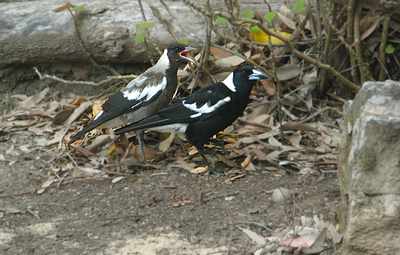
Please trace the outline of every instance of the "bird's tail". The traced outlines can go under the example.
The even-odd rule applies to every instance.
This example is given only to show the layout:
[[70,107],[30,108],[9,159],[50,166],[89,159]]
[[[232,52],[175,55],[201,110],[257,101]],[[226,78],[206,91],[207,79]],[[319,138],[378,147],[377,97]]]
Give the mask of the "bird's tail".
[[103,112],[99,112],[95,118],[85,127],[80,130],[76,133],[70,137],[70,139],[69,143],[73,143],[75,141],[80,139],[87,133],[103,124],[119,115],[117,114],[112,114],[102,111]]
[[113,132],[117,135],[118,135],[131,131],[141,130],[168,125],[173,123],[174,122],[170,120],[160,116],[161,115],[156,114],[149,117],[143,119],[139,121],[117,129]]

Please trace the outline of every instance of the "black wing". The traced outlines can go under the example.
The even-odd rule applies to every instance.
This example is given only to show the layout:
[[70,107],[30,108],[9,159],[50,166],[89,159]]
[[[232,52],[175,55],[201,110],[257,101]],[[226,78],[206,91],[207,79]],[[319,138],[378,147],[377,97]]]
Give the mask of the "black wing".
[[158,98],[167,85],[167,79],[162,73],[146,72],[131,81],[125,88],[109,97],[107,101],[102,105],[102,109],[89,124],[70,138],[71,143],[81,138],[84,134],[109,121],[119,116],[136,110],[152,102]]
[[232,92],[228,91],[225,86],[218,84],[213,85],[199,90],[195,92],[190,96],[176,103],[165,108],[157,113],[142,120],[115,130],[115,134],[121,134],[129,131],[145,129],[164,126],[177,123],[186,124],[197,121],[206,119],[208,118],[220,110],[222,106],[226,104],[232,100]]

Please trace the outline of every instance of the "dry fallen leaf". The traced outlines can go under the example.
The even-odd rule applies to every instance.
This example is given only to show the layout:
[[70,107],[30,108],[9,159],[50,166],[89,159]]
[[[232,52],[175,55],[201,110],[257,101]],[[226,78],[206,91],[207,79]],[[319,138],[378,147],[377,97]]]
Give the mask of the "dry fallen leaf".
[[242,232],[246,234],[249,238],[259,246],[264,246],[266,243],[266,239],[264,237],[249,229],[245,228],[238,227]]
[[204,173],[208,171],[208,166],[200,166],[198,167],[197,167],[191,170],[190,172],[194,174],[200,174]]
[[227,68],[237,66],[244,62],[246,60],[238,56],[234,55],[232,56],[216,60],[215,63],[216,66],[223,68]]
[[79,107],[78,106],[65,122],[65,125],[69,125],[77,119],[90,107],[91,103],[92,102],[82,102]]
[[38,191],[37,189],[37,194],[41,194],[45,192],[48,187],[56,181],[56,178],[54,176],[50,176],[41,186],[41,187]]
[[96,116],[101,110],[102,112],[102,106],[105,100],[96,100],[93,102],[92,109],[92,116]]
[[285,65],[278,67],[276,71],[276,74],[279,81],[285,81],[293,79],[297,77],[301,74],[302,70],[299,64],[285,64]]
[[79,107],[79,105],[85,101],[86,101],[86,98],[82,96],[78,96],[74,98],[70,103],[71,105],[75,105],[73,106]]
[[111,182],[113,184],[117,183],[123,180],[124,179],[125,179],[127,178],[123,176],[120,176],[113,178]]
[[268,96],[274,96],[276,93],[276,88],[275,83],[271,80],[263,80],[259,81],[262,85],[265,91]]
[[[267,45],[270,44],[273,46],[280,46],[285,45],[285,42],[284,42],[276,37],[269,35],[260,29],[256,29],[255,31],[250,31],[250,39],[255,42],[261,44]],[[274,32],[278,34],[282,37],[288,40],[291,40],[292,36],[293,35],[287,32],[279,31],[275,30]]]
[[244,169],[248,167],[251,162],[252,158],[252,157],[251,155],[247,155],[246,157],[241,163],[242,168],[244,168]]
[[168,137],[161,142],[160,142],[159,146],[159,150],[162,152],[166,152],[169,149],[173,142],[176,136],[175,133],[170,133]]
[[220,59],[229,57],[233,55],[232,53],[227,50],[224,49],[219,47],[210,47],[210,52],[216,59]]

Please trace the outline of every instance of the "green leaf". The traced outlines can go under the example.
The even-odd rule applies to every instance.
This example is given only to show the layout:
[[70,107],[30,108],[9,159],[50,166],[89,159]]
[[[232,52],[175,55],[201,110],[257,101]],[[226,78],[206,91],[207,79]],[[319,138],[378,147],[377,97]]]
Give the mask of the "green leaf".
[[81,4],[79,5],[71,5],[71,8],[74,12],[78,13],[82,13],[86,11],[86,6],[85,4]]
[[293,12],[298,13],[303,13],[305,10],[305,0],[296,0],[292,6],[291,8]]
[[223,26],[227,26],[229,22],[228,21],[225,17],[221,16],[216,16],[215,21],[214,21],[216,25]]
[[395,51],[395,47],[391,44],[387,44],[387,46],[385,48],[385,53],[388,54],[393,54]]
[[262,31],[258,26],[255,25],[250,27],[250,32],[255,33]]
[[138,44],[143,44],[145,41],[145,33],[136,33],[134,39],[135,43]]
[[256,13],[252,10],[250,9],[246,9],[241,12],[241,17],[246,20],[250,20],[254,18],[255,14]]
[[272,23],[274,19],[277,15],[277,13],[273,11],[270,11],[266,13],[264,17],[264,18],[268,23],[268,24],[272,26]]
[[150,30],[155,25],[154,22],[150,21],[141,21],[136,23],[136,30],[147,31],[145,30]]
[[191,42],[191,40],[187,38],[181,38],[177,40],[177,43],[185,45],[189,45]]

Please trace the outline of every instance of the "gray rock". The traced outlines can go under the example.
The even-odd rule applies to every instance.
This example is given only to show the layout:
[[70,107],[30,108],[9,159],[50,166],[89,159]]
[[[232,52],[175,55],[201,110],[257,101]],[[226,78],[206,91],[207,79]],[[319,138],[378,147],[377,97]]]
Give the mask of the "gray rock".
[[346,119],[344,125],[344,138],[341,151],[339,175],[342,195],[344,201],[341,225],[345,232],[344,245],[341,254],[399,254],[400,248],[400,226],[399,222],[400,212],[400,82],[386,81],[384,82],[366,82],[352,103],[348,105]]
[[[88,58],[76,36],[73,19],[67,11],[59,12],[54,12],[55,8],[63,4],[65,0],[35,0],[37,1],[14,2],[0,2],[0,66],[4,65],[24,63],[32,64],[62,62],[87,62]],[[84,12],[79,19],[79,25],[84,43],[94,57],[100,62],[112,63],[143,62],[149,59],[143,44],[135,45],[133,38],[135,34],[135,25],[143,20],[138,1],[126,0],[113,1],[103,0],[80,0],[78,5],[85,4]],[[188,39],[195,45],[202,45],[206,29],[204,16],[195,11],[181,1],[171,0],[164,1],[168,6],[172,15],[171,16],[159,0],[143,0],[144,12],[148,20],[153,21],[156,25],[151,29],[150,42],[159,47],[164,47],[174,40],[168,30],[173,31],[177,39]],[[263,1],[245,0],[242,5],[252,9],[262,11],[268,9]],[[223,8],[224,1],[212,1],[214,10]],[[154,15],[153,10],[160,11],[163,23]],[[204,6],[204,0],[200,1],[189,1],[198,6]]]

